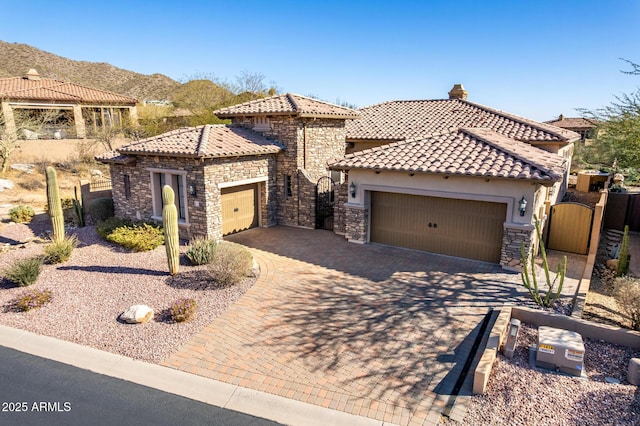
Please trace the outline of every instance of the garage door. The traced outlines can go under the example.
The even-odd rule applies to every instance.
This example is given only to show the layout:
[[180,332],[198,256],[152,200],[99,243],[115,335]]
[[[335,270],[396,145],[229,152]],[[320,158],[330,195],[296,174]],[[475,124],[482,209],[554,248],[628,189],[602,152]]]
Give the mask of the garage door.
[[500,262],[503,233],[503,225],[506,218],[507,204],[382,192],[371,192],[371,228],[370,241],[379,243],[495,263]]
[[221,192],[222,212],[222,225],[223,235],[227,235],[258,226],[257,191],[257,184],[253,184],[227,188],[223,188]]

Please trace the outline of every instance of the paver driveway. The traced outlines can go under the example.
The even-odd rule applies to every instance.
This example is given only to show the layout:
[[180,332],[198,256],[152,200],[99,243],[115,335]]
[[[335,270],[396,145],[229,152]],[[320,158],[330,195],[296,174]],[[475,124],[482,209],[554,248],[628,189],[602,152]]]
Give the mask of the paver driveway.
[[436,393],[449,393],[466,359],[479,324],[490,307],[517,301],[522,295],[517,274],[505,273],[496,265],[374,245],[355,245],[328,231],[276,227],[254,229],[227,238],[250,248],[261,267],[261,274],[255,285],[221,316],[165,361],[165,365],[222,381],[330,408],[399,424],[424,424],[432,408],[439,409]]

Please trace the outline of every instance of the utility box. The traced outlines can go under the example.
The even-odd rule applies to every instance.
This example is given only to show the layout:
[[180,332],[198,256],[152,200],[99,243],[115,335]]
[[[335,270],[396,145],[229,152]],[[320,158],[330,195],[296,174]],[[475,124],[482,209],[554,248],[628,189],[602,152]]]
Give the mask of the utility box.
[[580,377],[584,368],[584,344],[581,335],[575,332],[544,326],[538,327],[538,342],[536,352],[536,366],[554,370]]

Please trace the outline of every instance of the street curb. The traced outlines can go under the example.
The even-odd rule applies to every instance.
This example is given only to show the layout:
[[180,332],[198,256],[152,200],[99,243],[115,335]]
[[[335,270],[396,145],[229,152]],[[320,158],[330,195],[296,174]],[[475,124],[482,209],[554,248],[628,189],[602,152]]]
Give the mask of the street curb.
[[124,380],[194,400],[289,425],[322,425],[386,426],[390,424],[381,421],[326,408],[214,380],[166,367],[141,361],[58,339],[0,325],[0,345],[22,352],[62,363],[103,375]]

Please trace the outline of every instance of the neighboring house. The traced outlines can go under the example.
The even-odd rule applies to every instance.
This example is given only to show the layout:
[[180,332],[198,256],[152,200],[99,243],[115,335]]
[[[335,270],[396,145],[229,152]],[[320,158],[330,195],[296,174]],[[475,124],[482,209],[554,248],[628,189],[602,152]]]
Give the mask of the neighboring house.
[[33,130],[25,129],[17,136],[32,139],[86,138],[104,127],[110,127],[137,120],[136,107],[137,99],[73,83],[60,81],[55,79],[41,77],[36,70],[32,69],[23,77],[17,77],[0,79],[0,98],[3,121],[7,131],[14,134],[22,127],[20,120],[43,123]]
[[[376,242],[497,263],[516,270],[520,263],[520,243],[524,241],[527,252],[535,249],[533,214],[544,218],[548,208],[564,190],[573,144],[580,135],[469,102],[461,85],[455,85],[448,100],[387,102],[357,111],[297,95],[285,94],[249,102],[215,111],[219,118],[231,118],[232,126],[212,125],[183,129],[134,143],[98,158],[110,164],[116,214],[137,219],[159,219],[162,203],[159,197],[161,184],[170,183],[178,195],[182,237],[190,238],[199,234],[214,238],[256,226],[283,225],[330,229],[356,243]],[[520,212],[523,200],[527,206]]]
[[557,120],[546,121],[545,123],[572,131],[580,134],[580,140],[584,143],[587,139],[591,139],[595,137],[595,130],[598,124],[597,121],[579,117],[566,117],[561,113]]

